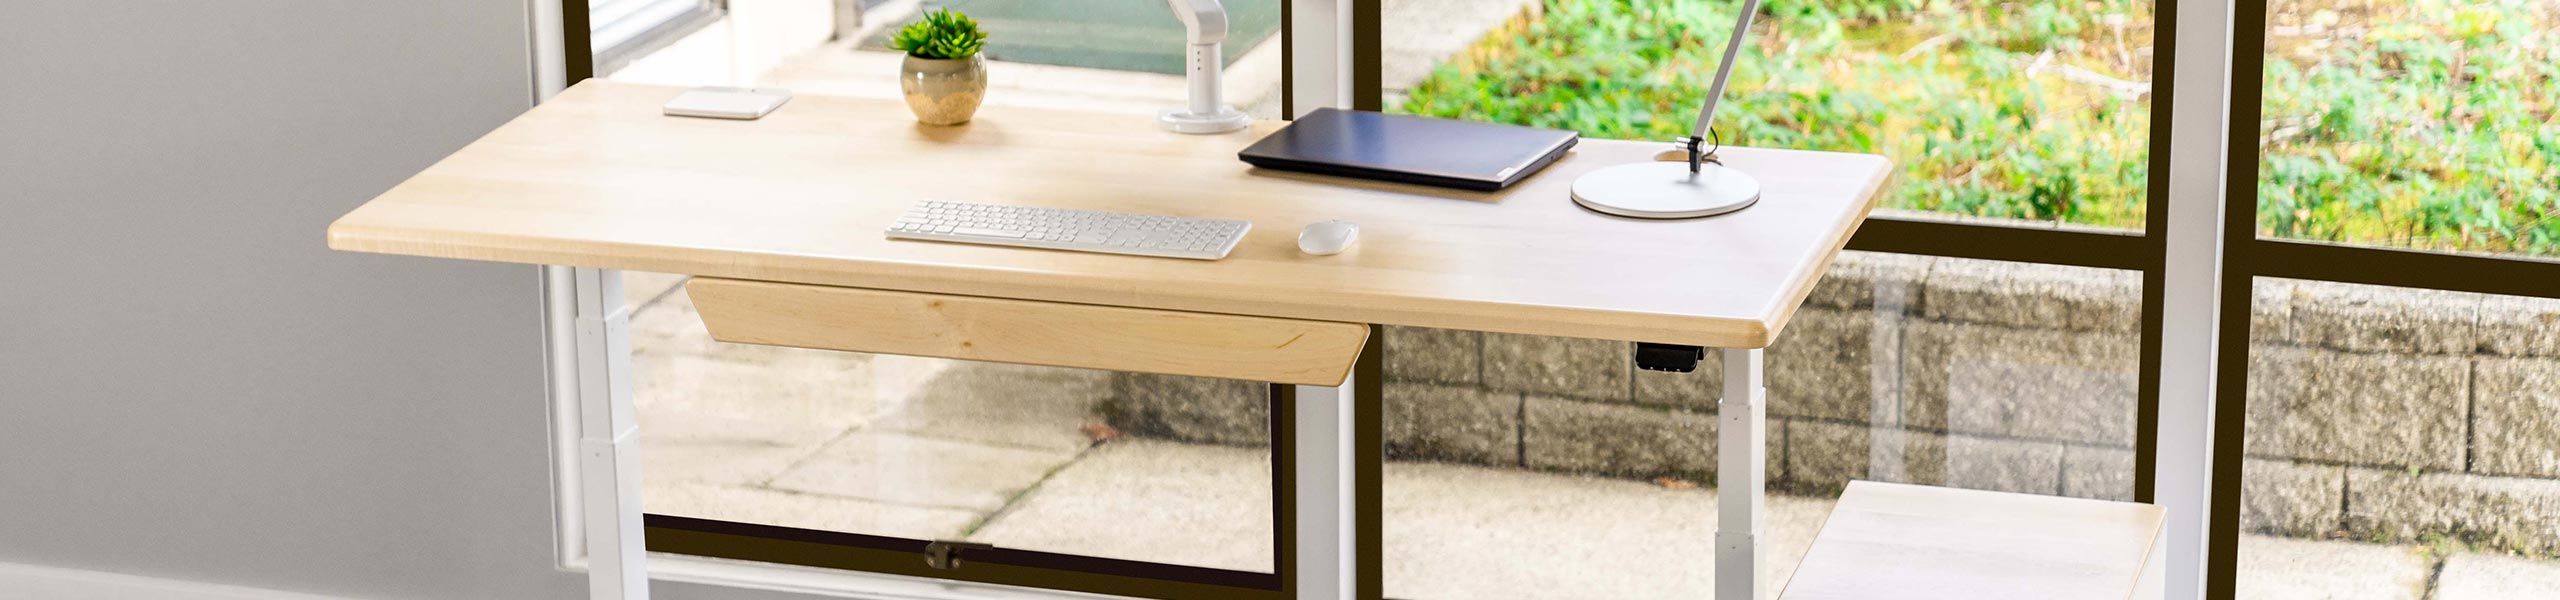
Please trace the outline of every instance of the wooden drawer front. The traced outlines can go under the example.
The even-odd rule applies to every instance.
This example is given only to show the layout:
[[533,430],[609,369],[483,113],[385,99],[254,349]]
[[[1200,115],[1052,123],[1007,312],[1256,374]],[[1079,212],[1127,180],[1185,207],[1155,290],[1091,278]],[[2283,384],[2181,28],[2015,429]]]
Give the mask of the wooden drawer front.
[[1236,379],[1306,385],[1338,385],[1345,380],[1368,336],[1368,325],[839,287],[695,277],[686,287],[712,338],[725,342]]

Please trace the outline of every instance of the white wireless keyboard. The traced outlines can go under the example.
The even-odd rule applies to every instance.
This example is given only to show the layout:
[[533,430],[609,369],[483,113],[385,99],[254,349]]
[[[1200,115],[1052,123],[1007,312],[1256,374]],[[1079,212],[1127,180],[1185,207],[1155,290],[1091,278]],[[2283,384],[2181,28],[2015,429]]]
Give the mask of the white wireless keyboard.
[[924,201],[913,206],[885,231],[888,238],[938,241],[1208,260],[1223,259],[1252,227],[1250,221],[935,201]]

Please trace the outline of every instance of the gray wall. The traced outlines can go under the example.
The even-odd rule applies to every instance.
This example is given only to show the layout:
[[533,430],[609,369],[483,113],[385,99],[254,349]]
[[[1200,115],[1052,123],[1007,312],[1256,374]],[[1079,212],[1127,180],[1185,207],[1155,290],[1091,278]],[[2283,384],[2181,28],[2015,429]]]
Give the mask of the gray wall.
[[[369,598],[580,598],[583,578],[552,569],[544,390],[535,268],[330,253],[322,231],[333,218],[526,108],[530,100],[524,0],[0,2],[0,561]],[[663,586],[661,598],[749,597],[697,587]]]

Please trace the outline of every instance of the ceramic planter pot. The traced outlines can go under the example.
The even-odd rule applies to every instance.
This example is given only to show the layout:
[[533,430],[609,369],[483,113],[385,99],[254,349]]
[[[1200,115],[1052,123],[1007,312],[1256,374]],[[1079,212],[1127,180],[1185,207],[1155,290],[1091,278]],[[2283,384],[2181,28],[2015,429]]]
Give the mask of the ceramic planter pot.
[[982,54],[960,59],[928,59],[910,55],[905,57],[901,70],[900,83],[906,103],[921,122],[931,125],[955,125],[969,121],[981,103],[987,84],[987,73]]

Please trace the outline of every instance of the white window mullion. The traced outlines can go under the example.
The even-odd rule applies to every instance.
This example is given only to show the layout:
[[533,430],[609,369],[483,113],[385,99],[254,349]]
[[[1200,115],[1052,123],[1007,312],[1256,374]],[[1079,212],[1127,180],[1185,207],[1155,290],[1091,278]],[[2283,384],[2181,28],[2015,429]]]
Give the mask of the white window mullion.
[[1322,107],[1351,108],[1352,100],[1351,0],[1281,0],[1290,2],[1290,31],[1287,43],[1290,55],[1290,117],[1295,118]]
[[2181,2],[2176,11],[2171,96],[2169,139],[2163,147],[2169,154],[2167,230],[2149,233],[2166,237],[2163,275],[2158,424],[2153,501],[2167,510],[2166,600],[2200,600],[2205,597],[2206,551],[2210,523],[2213,429],[2224,241],[2226,159],[2232,67],[2233,0]]

